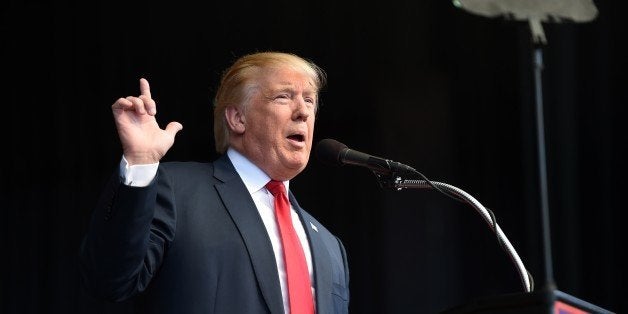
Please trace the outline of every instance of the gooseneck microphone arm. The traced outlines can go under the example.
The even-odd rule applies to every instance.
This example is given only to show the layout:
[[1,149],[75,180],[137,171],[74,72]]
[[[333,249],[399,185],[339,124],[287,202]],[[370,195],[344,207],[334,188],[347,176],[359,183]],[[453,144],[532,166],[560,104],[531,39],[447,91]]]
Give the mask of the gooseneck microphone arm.
[[[381,187],[399,190],[411,188],[418,189],[434,189],[451,198],[471,205],[483,218],[497,237],[499,243],[515,265],[525,292],[532,292],[534,288],[534,282],[532,276],[527,270],[518,254],[506,236],[497,223],[494,214],[473,197],[464,191],[452,185],[428,180],[423,174],[409,166],[380,157],[374,156],[350,149],[345,145],[333,139],[324,139],[317,144],[316,151],[318,159],[324,164],[333,165],[343,165],[347,164],[365,167],[373,172],[377,178]],[[419,175],[424,180],[405,179],[401,178],[412,175]]]
[[393,171],[385,172],[373,172],[377,178],[382,188],[390,188],[395,190],[399,190],[411,188],[418,189],[434,189],[454,199],[471,205],[482,217],[497,237],[499,243],[502,248],[508,255],[516,268],[525,292],[532,292],[534,289],[534,283],[532,275],[528,272],[518,254],[496,221],[494,214],[468,193],[457,187],[444,183],[429,180],[422,174],[414,169],[413,173],[419,175],[424,180],[402,179],[402,174]]
[[525,292],[532,292],[534,288],[534,283],[531,275],[527,270],[518,254],[489,211],[478,201],[473,197],[464,191],[454,186],[444,183],[426,180],[411,180],[399,179],[391,186],[397,190],[410,188],[419,189],[442,189],[471,205],[482,217],[486,221],[490,228],[497,236],[499,242],[502,247],[508,254],[511,260],[515,265],[519,274]]

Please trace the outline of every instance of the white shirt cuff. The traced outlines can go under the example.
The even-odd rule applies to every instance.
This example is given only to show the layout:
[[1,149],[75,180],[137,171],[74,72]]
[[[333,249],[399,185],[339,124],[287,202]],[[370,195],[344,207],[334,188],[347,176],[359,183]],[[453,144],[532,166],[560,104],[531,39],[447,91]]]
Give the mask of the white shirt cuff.
[[123,155],[120,164],[120,175],[122,178],[124,184],[128,186],[139,187],[144,187],[148,186],[155,177],[158,169],[159,163],[147,164],[133,165],[129,166],[128,162]]

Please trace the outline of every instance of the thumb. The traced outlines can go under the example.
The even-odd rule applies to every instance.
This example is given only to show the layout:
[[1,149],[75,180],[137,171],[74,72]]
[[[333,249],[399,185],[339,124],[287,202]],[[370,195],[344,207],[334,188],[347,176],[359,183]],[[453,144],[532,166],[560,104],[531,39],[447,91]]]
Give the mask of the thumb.
[[170,122],[166,127],[165,131],[169,133],[174,137],[183,127],[180,123],[176,122]]

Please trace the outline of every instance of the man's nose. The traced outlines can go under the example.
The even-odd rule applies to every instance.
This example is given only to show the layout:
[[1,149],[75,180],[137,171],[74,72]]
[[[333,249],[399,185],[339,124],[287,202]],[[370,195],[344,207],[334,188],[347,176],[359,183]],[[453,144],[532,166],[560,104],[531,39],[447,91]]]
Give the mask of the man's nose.
[[295,101],[295,108],[293,112],[293,120],[299,120],[306,121],[310,115],[312,110],[310,107],[310,104],[306,102],[306,100],[302,97],[298,97]]

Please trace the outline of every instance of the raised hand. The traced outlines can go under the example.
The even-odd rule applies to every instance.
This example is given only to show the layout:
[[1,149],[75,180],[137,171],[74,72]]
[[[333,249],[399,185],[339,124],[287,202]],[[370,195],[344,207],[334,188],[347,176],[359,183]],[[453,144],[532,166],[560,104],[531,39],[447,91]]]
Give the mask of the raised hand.
[[146,79],[140,78],[140,90],[141,94],[139,97],[129,96],[125,98],[119,98],[112,106],[112,110],[118,133],[123,149],[123,153],[129,165],[155,163],[163,157],[173,144],[175,136],[182,128],[181,124],[177,122],[170,122],[164,130],[160,128],[155,118],[156,112],[156,103],[151,97],[150,86]]

